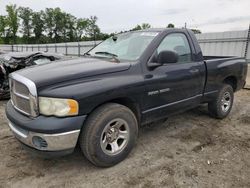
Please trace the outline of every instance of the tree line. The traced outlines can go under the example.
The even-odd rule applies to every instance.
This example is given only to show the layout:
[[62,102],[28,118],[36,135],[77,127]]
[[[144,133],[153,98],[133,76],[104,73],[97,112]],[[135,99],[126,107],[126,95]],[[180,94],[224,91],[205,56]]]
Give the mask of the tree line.
[[100,29],[97,24],[98,17],[94,16],[90,16],[89,18],[77,18],[74,16],[61,10],[60,8],[47,8],[38,12],[31,9],[27,7],[18,7],[15,5],[6,5],[6,11],[7,15],[0,15],[0,43],[10,44],[17,43],[47,43],[70,42],[86,40],[102,40],[108,37],[108,34],[101,33]]
[[[63,11],[59,8],[47,8],[44,10],[39,11],[35,11],[27,7],[17,7],[17,5],[6,5],[6,15],[0,15],[0,43],[9,44],[33,44],[48,43],[71,42],[93,40],[103,40],[117,33],[108,34],[102,33],[97,23],[98,18],[95,16],[91,16],[88,18],[77,18],[71,14]],[[151,25],[147,23],[145,23],[136,26],[129,31],[132,31],[151,28]],[[175,26],[170,23],[167,27],[173,28]],[[125,32],[122,31],[118,33]]]
[[[143,23],[143,24],[135,26],[133,29],[129,30],[129,31],[133,31],[147,29],[151,28],[151,25],[147,23]],[[190,29],[196,34],[200,34],[201,32],[201,30],[197,29]],[[173,23],[169,23],[166,28],[175,28],[175,25]],[[118,32],[120,33],[127,32],[127,31],[120,31],[122,32]],[[112,35],[116,34],[114,33],[110,34]]]

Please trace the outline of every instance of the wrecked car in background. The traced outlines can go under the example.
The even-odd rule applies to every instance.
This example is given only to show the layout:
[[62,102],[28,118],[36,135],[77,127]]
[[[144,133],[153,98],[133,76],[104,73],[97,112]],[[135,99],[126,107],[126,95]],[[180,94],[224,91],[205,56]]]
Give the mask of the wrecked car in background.
[[10,97],[9,92],[9,85],[8,78],[9,74],[13,72],[30,66],[43,64],[52,62],[53,61],[61,60],[66,58],[67,57],[60,54],[54,54],[42,52],[31,52],[27,53],[21,52],[9,52],[11,53],[1,54],[0,57],[0,99],[7,99]]
[[7,53],[6,52],[0,49],[0,55]]

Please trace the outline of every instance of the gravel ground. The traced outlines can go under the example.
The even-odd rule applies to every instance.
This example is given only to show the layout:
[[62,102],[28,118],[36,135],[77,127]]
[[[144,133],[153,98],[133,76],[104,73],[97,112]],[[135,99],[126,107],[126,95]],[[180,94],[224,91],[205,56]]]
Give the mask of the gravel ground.
[[164,122],[158,122],[141,128],[137,145],[127,159],[119,164],[111,168],[103,169],[95,167],[88,162],[78,150],[70,156],[51,160],[37,158],[24,151],[15,139],[8,127],[4,112],[4,108],[7,102],[0,102],[0,159],[0,187],[68,187],[175,187],[243,187],[250,187],[250,90],[242,90],[236,94],[234,107],[229,117],[223,120],[219,120],[213,119],[208,116],[207,107],[203,105],[195,109],[170,118]]

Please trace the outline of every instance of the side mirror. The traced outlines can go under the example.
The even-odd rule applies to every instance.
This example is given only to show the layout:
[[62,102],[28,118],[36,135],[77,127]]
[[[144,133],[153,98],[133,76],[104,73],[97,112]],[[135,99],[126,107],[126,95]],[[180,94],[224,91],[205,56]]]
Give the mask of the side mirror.
[[177,63],[178,61],[178,54],[176,52],[172,51],[161,51],[158,55],[157,59],[157,63],[162,64],[160,65],[164,64]]

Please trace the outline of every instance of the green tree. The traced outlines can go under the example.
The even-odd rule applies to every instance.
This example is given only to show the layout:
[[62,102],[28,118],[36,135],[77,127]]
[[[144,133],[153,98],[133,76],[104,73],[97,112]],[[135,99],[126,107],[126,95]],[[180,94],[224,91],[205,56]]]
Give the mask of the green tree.
[[11,36],[11,33],[9,25],[8,27],[7,16],[4,16],[0,15],[0,43],[9,44]]
[[139,25],[135,26],[131,31],[143,30],[141,29],[143,28]]
[[0,37],[2,38],[6,37],[5,33],[6,35],[6,27],[7,25],[6,20],[6,16],[4,16],[0,15]]
[[45,29],[48,35],[49,39],[48,43],[49,42],[52,42],[54,27],[54,12],[53,8],[46,8],[44,16]]
[[147,29],[151,28],[151,25],[147,23],[142,23],[140,26],[139,24],[129,31],[135,31],[140,30]]
[[76,37],[76,17],[75,17],[72,15],[68,13],[62,12],[61,11],[60,16],[62,20],[62,22],[58,24],[60,25],[59,29],[59,33],[61,34],[64,41],[64,42],[71,41],[75,41]]
[[106,40],[108,38],[115,35],[111,34],[103,33],[100,33],[97,39],[100,40]]
[[151,28],[151,25],[148,23],[143,23],[141,26],[142,29],[147,29]]
[[171,23],[169,23],[167,27],[168,28],[175,28],[175,25]]
[[33,12],[30,8],[26,7],[22,7],[18,8],[18,10],[20,19],[21,17],[22,23],[22,27],[21,31],[23,34],[23,38],[26,43],[30,43],[29,42],[31,36],[32,28],[32,18],[31,20],[33,13]]
[[71,42],[76,41],[77,36],[76,35],[76,26],[77,20],[76,22],[76,17],[70,14],[66,14],[65,26],[66,28],[66,36],[67,40]]
[[7,5],[6,7],[6,11],[8,15],[6,21],[7,19],[7,24],[9,28],[9,33],[13,43],[16,43],[16,40],[17,36],[16,35],[18,30],[19,24],[18,14],[18,10],[16,5]]
[[67,39],[68,23],[69,21],[67,13],[61,12],[60,10],[60,15],[57,15],[61,17],[61,21],[62,25],[60,24],[59,30],[60,28],[59,36],[60,34],[62,38],[60,39],[63,39],[64,43],[65,41],[66,43]]
[[[7,16],[0,16],[0,42],[4,40],[5,43],[9,43],[10,40],[13,43],[34,43],[63,42],[82,40],[90,40],[105,39],[111,35],[105,33],[101,33],[100,29],[97,24],[98,17],[92,16],[89,18],[82,18],[78,19],[74,16],[61,10],[60,8],[46,8],[45,11],[35,12],[31,9],[27,7],[19,7],[19,8],[15,5],[6,5]],[[142,24],[141,28],[148,28],[151,26],[148,24]],[[21,25],[20,33],[22,35],[17,37],[17,36],[19,25]]]
[[194,33],[195,34],[201,34],[202,33],[201,30],[197,29],[191,29]]
[[96,40],[98,37],[100,33],[100,29],[96,23],[98,19],[96,16],[91,16],[88,21],[88,24],[85,30],[86,30],[86,34],[89,36],[91,40]]
[[39,12],[34,12],[32,15],[31,21],[32,23],[33,30],[35,37],[35,43],[39,43],[41,42],[41,38],[43,34],[44,28],[45,30],[44,23],[44,19],[43,21],[44,13],[45,12],[41,11]]
[[89,19],[80,18],[78,19],[77,20],[76,28],[77,40],[80,41],[82,39],[83,35],[86,31],[88,26],[89,26]]
[[46,9],[44,18],[46,27],[46,31],[48,34],[49,38],[51,42],[60,42],[64,41],[66,42],[68,37],[72,40],[74,40],[75,32],[75,17],[70,14],[64,12],[59,8],[58,7],[54,9],[52,8],[48,8]]
[[[61,42],[62,40],[62,38],[64,34],[64,27],[65,13],[61,11],[61,9],[57,7],[52,11],[54,11],[53,14],[53,22],[55,27],[54,28],[54,36],[55,42]],[[65,34],[66,36],[66,33]]]

